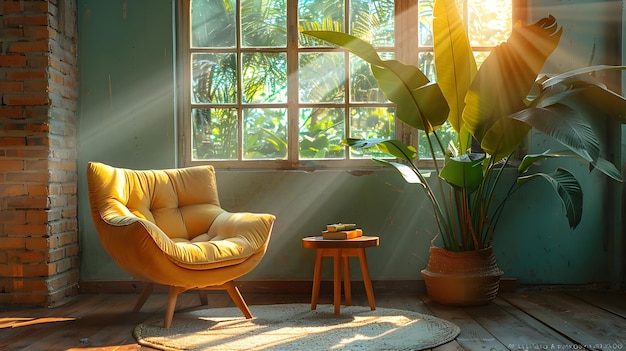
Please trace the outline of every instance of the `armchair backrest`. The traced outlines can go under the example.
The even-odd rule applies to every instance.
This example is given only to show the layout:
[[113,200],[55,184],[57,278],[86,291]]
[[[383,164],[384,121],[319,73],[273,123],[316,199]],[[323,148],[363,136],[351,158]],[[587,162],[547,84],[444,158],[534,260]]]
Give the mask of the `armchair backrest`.
[[201,166],[177,169],[159,170],[134,170],[118,168],[91,161],[87,167],[89,194],[93,215],[99,217],[106,222],[117,216],[135,216],[150,221],[160,228],[168,237],[190,239],[207,232],[215,217],[224,212],[220,207],[213,166]]

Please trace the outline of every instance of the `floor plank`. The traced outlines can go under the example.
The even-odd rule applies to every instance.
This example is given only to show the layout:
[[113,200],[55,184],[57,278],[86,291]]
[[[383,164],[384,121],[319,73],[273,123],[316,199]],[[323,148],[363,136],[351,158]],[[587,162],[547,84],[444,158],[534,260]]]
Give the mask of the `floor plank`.
[[496,298],[493,303],[485,306],[466,308],[465,310],[472,318],[509,349],[514,350],[536,350],[549,349],[557,345],[566,345],[571,342],[562,335],[547,327],[542,323],[531,317],[522,311],[500,298]]
[[30,345],[33,341],[45,338],[49,336],[58,337],[60,331],[67,327],[71,322],[91,313],[99,306],[106,304],[113,297],[110,295],[103,295],[89,298],[80,296],[64,306],[57,308],[28,308],[24,310],[16,310],[13,308],[9,308],[1,313],[2,317],[8,319],[15,318],[23,321],[9,328],[0,329],[0,349],[5,350],[13,349],[20,350]]
[[[581,345],[587,345],[589,349],[614,350],[626,350],[626,303],[624,292],[583,291],[546,291],[501,294],[494,302],[485,306],[460,308],[440,305],[433,302],[425,295],[390,293],[375,295],[376,307],[402,309],[438,316],[459,325],[461,333],[456,340],[431,350],[438,351],[534,350],[539,349],[566,350],[583,349]],[[155,351],[150,348],[138,345],[131,333],[137,324],[149,318],[160,318],[164,317],[167,294],[157,293],[150,297],[139,313],[131,312],[138,294],[88,294],[80,295],[66,305],[54,308],[21,308],[0,306],[0,350],[17,351],[50,350],[133,351]],[[257,293],[244,296],[249,305],[292,303],[310,303],[310,294],[294,294]],[[187,292],[178,297],[176,311],[200,307],[200,300],[196,292]],[[225,292],[209,292],[207,308],[234,307],[233,303]],[[364,293],[353,293],[353,305],[369,305]],[[320,295],[319,304],[332,304],[332,294]]]
[[[101,301],[96,307],[75,315],[76,317],[69,321],[61,323],[54,323],[51,325],[39,325],[37,329],[38,333],[36,339],[28,338],[28,344],[19,349],[25,351],[31,351],[51,349],[52,350],[63,350],[75,347],[84,346],[89,344],[89,337],[98,330],[105,329],[109,326],[113,326],[129,320],[129,316],[118,312],[128,309],[129,299],[124,296],[113,295]],[[135,319],[137,323],[141,322],[138,315]]]
[[571,295],[614,314],[623,318],[626,318],[626,292],[619,292],[615,291],[607,292],[590,291],[587,290],[583,291],[579,291],[567,292]]
[[568,338],[571,346],[577,345],[596,350],[613,350],[613,345],[626,347],[626,324],[624,318],[611,313],[563,292],[538,292],[530,294],[504,294],[503,299],[516,306],[543,323],[549,326]]

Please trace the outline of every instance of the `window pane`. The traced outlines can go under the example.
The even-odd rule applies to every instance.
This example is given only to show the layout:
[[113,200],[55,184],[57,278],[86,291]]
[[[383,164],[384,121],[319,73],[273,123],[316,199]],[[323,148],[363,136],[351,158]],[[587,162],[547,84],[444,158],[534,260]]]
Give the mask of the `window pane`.
[[345,147],[341,145],[343,139],[345,139],[345,110],[340,108],[331,109],[327,108],[306,108],[300,109],[299,116],[299,151],[300,159],[324,158],[329,159],[341,159],[345,158]]
[[418,66],[421,70],[431,82],[436,82],[436,72],[435,67],[434,56],[433,52],[423,52],[419,54],[419,58]]
[[300,92],[299,96],[300,102],[310,103],[329,102],[343,102],[345,94],[344,77],[344,53],[334,52],[332,53],[304,53],[300,54],[299,70],[299,80]]
[[[338,0],[298,0],[298,24],[301,30],[331,30],[344,32],[345,12],[345,8],[344,1]],[[308,36],[300,36],[300,46],[330,46],[326,42],[315,40]]]
[[512,0],[469,0],[469,36],[471,45],[482,46],[494,46],[506,40],[512,29]]
[[[449,143],[456,140],[456,133],[450,124],[447,122],[435,131],[438,135],[441,142],[441,146],[446,149]],[[423,158],[430,159],[431,157],[429,145],[428,140],[425,136],[425,132],[421,130],[418,133],[418,157]],[[433,146],[433,150],[435,150],[435,156],[439,158],[444,158],[444,151],[439,147],[439,143],[437,142],[435,137],[431,133],[431,141]]]
[[244,159],[283,159],[287,157],[287,113],[286,109],[267,109],[258,108],[254,109],[243,109],[244,117]]
[[236,42],[235,0],[191,0],[191,47],[236,47]]
[[243,103],[282,103],[287,101],[287,73],[286,54],[282,53],[251,53],[242,55],[243,65]]
[[[378,107],[374,108],[352,108],[350,112],[351,125],[350,138],[358,138],[365,139],[369,138],[394,139],[395,129],[394,108],[386,107]],[[378,151],[376,147],[367,149],[355,148],[350,148],[350,155],[352,159],[365,158],[390,158],[388,154]]]
[[433,46],[433,31],[432,24],[434,0],[419,0],[418,21],[418,28],[419,46]]
[[375,138],[392,139],[394,136],[395,123],[394,122],[394,109],[389,107],[362,107],[358,108],[352,108],[350,111],[350,116],[351,124],[350,137],[355,138]]
[[350,3],[350,26],[352,34],[376,46],[385,46],[389,47],[394,46],[394,0],[376,0],[372,1],[352,0]]
[[[419,15],[418,25],[419,46],[423,46],[430,47],[434,45],[432,22],[433,18],[433,9],[435,0],[418,0],[419,4],[418,17]],[[459,14],[464,22],[465,21],[464,8],[467,0],[456,0],[455,2]],[[499,0],[502,1],[512,1],[510,0]]]
[[286,47],[287,40],[286,35],[286,0],[241,0],[243,47]]
[[236,109],[208,108],[194,108],[192,111],[192,124],[193,142],[192,151],[194,160],[204,160],[219,159],[234,160],[238,159],[238,140],[237,136],[238,126]]
[[[383,93],[379,88],[378,84],[373,75],[369,64],[360,58],[354,55],[350,55],[350,98],[351,102],[360,102],[365,103],[369,102],[373,103],[378,102],[386,102],[388,101]],[[384,59],[389,59],[393,58],[393,53],[378,53]]]
[[192,103],[215,103],[219,104],[228,103],[235,103],[237,100],[236,96],[237,66],[235,54],[204,53],[202,54],[192,54]]

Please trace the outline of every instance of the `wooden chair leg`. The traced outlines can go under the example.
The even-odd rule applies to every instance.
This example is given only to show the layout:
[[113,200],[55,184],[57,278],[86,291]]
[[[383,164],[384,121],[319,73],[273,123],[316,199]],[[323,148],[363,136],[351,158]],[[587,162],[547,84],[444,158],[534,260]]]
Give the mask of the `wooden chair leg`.
[[235,304],[241,311],[244,315],[246,319],[251,319],[252,315],[248,307],[238,289],[232,282],[224,284],[224,285],[229,295]]
[[201,305],[208,305],[208,301],[207,292],[206,290],[199,290],[199,294]]
[[145,303],[153,291],[154,284],[150,282],[147,282],[144,286],[144,287],[133,309],[133,312],[139,312],[141,308]]
[[187,290],[181,287],[169,286],[168,298],[163,327],[169,329],[171,325],[176,304],[177,296],[183,292]]

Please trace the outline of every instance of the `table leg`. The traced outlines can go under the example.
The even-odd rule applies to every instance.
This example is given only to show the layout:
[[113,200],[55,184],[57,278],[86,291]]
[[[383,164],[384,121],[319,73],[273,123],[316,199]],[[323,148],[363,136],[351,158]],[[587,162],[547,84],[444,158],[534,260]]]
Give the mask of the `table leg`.
[[344,254],[342,258],[343,262],[344,283],[345,305],[347,306],[351,306],[351,283],[350,279],[349,260],[349,256]]
[[334,259],[333,266],[334,274],[333,278],[334,282],[334,314],[338,315],[340,313],[341,293],[341,250],[337,248],[334,252]]
[[362,273],[366,292],[368,300],[371,310],[376,310],[373,290],[370,277],[364,248],[360,248],[358,252],[359,259]]
[[316,252],[316,257],[314,269],[313,286],[312,290],[311,305],[311,310],[315,310],[317,304],[320,287],[322,265],[323,253],[319,248]]

